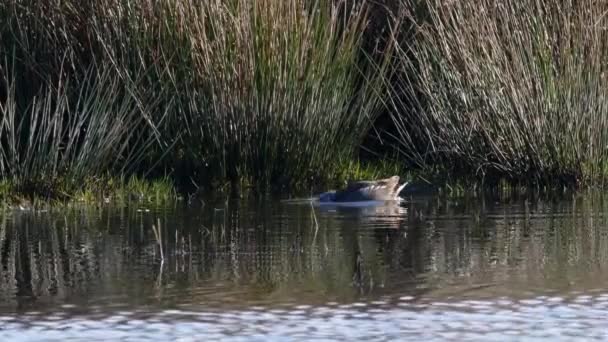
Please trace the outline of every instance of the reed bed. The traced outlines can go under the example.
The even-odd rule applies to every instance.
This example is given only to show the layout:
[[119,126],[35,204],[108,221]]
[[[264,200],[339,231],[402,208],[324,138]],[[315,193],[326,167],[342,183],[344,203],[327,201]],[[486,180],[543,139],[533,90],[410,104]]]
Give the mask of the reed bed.
[[530,0],[499,2],[487,0],[461,1],[422,1],[403,1],[408,24],[399,28],[401,34],[411,39],[401,39],[398,49],[397,81],[392,83],[393,95],[390,99],[400,150],[405,158],[425,168],[439,168],[485,180],[491,183],[503,178],[535,184],[557,184],[604,183],[607,174],[608,140],[608,85],[606,57],[608,53],[608,3],[559,0],[538,1]]
[[183,105],[183,122],[177,129],[186,129],[183,139],[185,158],[195,162],[194,169],[209,178],[227,179],[234,182],[244,178],[264,187],[272,182],[276,185],[290,185],[335,173],[342,160],[350,158],[373,123],[378,108],[375,93],[381,83],[383,69],[362,60],[361,50],[367,15],[366,7],[346,1],[260,1],[212,1],[198,7],[192,4],[187,16],[175,21],[187,23],[180,27],[191,40],[190,61],[192,65],[194,86],[181,89]]
[[[44,1],[6,0],[0,6],[0,179],[15,183],[17,189],[54,196],[59,192],[75,192],[89,179],[111,174],[121,179],[170,176],[181,187],[249,183],[259,188],[300,186],[358,173],[351,166],[364,139],[375,134],[373,124],[385,105],[389,106],[401,164],[477,179],[491,185],[505,179],[533,184],[603,183],[608,174],[606,141],[608,105],[605,99],[608,5],[600,2],[585,5],[565,0],[497,2],[486,0],[462,1],[402,0],[400,13],[390,1],[385,8],[361,0],[209,0],[146,0]],[[393,27],[393,36],[382,40],[386,27]]]
[[159,136],[155,126],[159,115],[151,116],[158,103],[151,93],[139,93],[141,80],[116,67],[112,60],[95,55],[91,47],[101,45],[92,43],[94,28],[89,28],[84,20],[86,12],[78,13],[74,11],[89,8],[70,1],[54,4],[43,2],[16,1],[0,3],[0,114],[0,177],[11,183],[16,192],[50,198],[63,197],[81,188],[86,179],[110,173],[120,175],[137,173],[143,161],[158,146]]
[[26,183],[36,179],[34,188],[49,180],[67,178],[78,184],[83,177],[103,173],[157,175],[171,174],[184,183],[201,184],[248,181],[264,188],[272,184],[291,185],[328,177],[353,156],[377,115],[383,75],[388,69],[388,58],[372,63],[361,50],[368,21],[367,2],[290,0],[214,0],[201,2],[193,0],[97,0],[85,3],[74,0],[60,2],[9,0],[0,4],[0,109],[2,120],[0,142],[0,177]]

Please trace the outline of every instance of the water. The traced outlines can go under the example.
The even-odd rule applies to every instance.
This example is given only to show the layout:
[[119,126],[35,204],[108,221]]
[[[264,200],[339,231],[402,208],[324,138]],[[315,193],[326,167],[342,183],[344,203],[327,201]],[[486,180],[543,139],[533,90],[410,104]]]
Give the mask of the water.
[[[173,208],[148,208],[138,205],[65,210],[42,213],[8,212],[0,215],[0,341],[215,340],[424,340],[608,340],[608,242],[607,205],[600,196],[579,195],[559,200],[545,201],[514,198],[501,200],[412,198],[400,205],[361,208],[313,207],[309,204],[274,201],[210,202],[194,206],[178,205]],[[164,262],[152,227],[161,230]]]

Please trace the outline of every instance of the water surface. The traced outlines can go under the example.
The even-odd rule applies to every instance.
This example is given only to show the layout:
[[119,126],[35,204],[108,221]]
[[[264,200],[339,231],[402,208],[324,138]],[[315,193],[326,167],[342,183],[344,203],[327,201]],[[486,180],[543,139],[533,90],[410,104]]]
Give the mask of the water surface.
[[[458,340],[608,339],[608,242],[607,207],[601,196],[577,195],[553,201],[517,198],[481,199],[410,198],[400,205],[356,208],[314,207],[309,204],[275,201],[211,201],[198,205],[180,204],[170,208],[150,208],[138,203],[119,208],[109,205],[96,208],[61,210],[43,213],[10,211],[0,215],[0,341],[75,340],[177,340],[184,341],[217,340],[349,340],[356,339],[383,340],[403,339]],[[162,253],[152,227],[159,229],[162,242]]]

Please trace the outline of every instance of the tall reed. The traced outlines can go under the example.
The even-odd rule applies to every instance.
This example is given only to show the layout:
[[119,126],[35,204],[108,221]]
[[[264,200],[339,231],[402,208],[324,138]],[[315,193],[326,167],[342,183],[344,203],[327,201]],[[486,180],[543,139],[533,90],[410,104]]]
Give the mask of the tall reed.
[[608,144],[608,82],[605,58],[608,54],[608,2],[583,3],[565,0],[534,1],[530,0],[499,2],[487,0],[462,1],[406,0],[404,4],[414,32],[413,39],[401,40],[399,50],[398,81],[393,86],[394,118],[402,151],[409,158],[424,166],[439,165],[487,179],[502,177],[540,183],[604,182],[607,174]]
[[149,135],[140,133],[140,128],[146,128],[145,116],[119,79],[112,71],[99,72],[93,79],[89,74],[76,85],[69,81],[45,85],[26,107],[20,108],[16,98],[14,81],[9,82],[7,99],[0,109],[2,120],[0,124],[0,135],[2,139],[0,146],[0,176],[16,181],[18,186],[50,186],[60,178],[64,185],[70,187],[82,181],[86,177],[112,171],[120,174],[133,172],[139,160],[154,141]]
[[[82,96],[97,104],[87,106],[93,113],[81,114],[92,120],[104,121],[103,130],[119,123],[104,113],[119,107],[128,118],[119,124],[117,142],[106,151],[128,141],[127,147],[139,146],[140,150],[132,151],[133,161],[126,157],[108,160],[122,164],[118,170],[128,169],[142,172],[154,168],[159,172],[172,172],[178,177],[200,183],[247,179],[263,187],[273,184],[290,185],[310,181],[311,177],[325,177],[333,173],[350,158],[371,126],[377,112],[382,76],[387,70],[388,58],[373,63],[361,50],[368,21],[368,3],[345,0],[255,0],[213,0],[209,1],[181,0],[146,1],[100,0],[83,3],[73,0],[56,3],[9,0],[0,5],[2,47],[0,51],[11,99],[5,104],[15,113],[46,110],[58,125],[69,117],[59,105],[83,103]],[[33,109],[41,93],[48,103],[43,109]],[[16,134],[29,135],[28,118]],[[90,162],[87,167],[89,171],[107,169]],[[29,158],[27,169],[40,170]],[[79,91],[64,91],[64,83]],[[56,152],[66,142],[57,140]],[[34,150],[42,148],[40,144],[26,148]],[[78,160],[86,160],[84,149]]]
[[137,91],[139,80],[130,78],[123,70],[115,68],[109,60],[96,60],[84,44],[89,40],[83,38],[84,26],[72,13],[80,7],[70,2],[64,2],[55,7],[47,2],[33,2],[16,0],[0,3],[0,39],[0,178],[11,180],[19,191],[47,196],[60,196],[58,192],[74,190],[80,187],[85,178],[109,173],[124,174],[135,172],[158,139],[150,113],[157,101]]
[[198,5],[194,2],[185,2],[186,10],[176,14],[175,31],[184,33],[190,49],[189,59],[191,63],[190,86],[179,89],[182,114],[185,129],[181,146],[187,158],[195,162],[194,167],[207,177],[233,180],[245,177],[262,186],[274,183],[291,185],[307,181],[313,176],[325,176],[337,170],[342,159],[349,158],[371,126],[376,114],[377,105],[376,96],[385,65],[374,65],[361,58],[361,47],[367,20],[367,4],[355,5],[349,1],[266,0],[250,1],[241,0],[223,1],[215,0]]

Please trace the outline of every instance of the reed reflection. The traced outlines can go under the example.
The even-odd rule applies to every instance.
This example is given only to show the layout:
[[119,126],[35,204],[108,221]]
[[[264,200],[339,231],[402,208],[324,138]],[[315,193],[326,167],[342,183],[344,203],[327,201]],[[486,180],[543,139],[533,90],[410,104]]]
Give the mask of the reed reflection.
[[[516,198],[507,202],[435,199],[416,199],[394,207],[320,209],[305,205],[287,205],[275,202],[228,203],[223,207],[159,209],[147,212],[133,208],[102,208],[61,213],[5,213],[0,220],[0,307],[4,310],[27,310],[67,303],[85,307],[96,306],[156,307],[185,304],[201,307],[245,307],[254,305],[321,304],[334,301],[345,302],[404,296],[440,298],[523,296],[538,292],[584,290],[608,282],[608,236],[605,216],[606,204],[599,195],[554,202],[531,201]],[[153,234],[152,225],[158,226],[158,234]],[[161,263],[161,248],[165,261]]]

